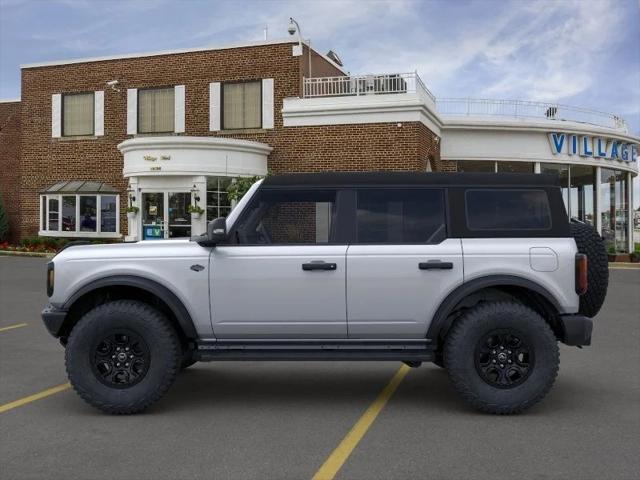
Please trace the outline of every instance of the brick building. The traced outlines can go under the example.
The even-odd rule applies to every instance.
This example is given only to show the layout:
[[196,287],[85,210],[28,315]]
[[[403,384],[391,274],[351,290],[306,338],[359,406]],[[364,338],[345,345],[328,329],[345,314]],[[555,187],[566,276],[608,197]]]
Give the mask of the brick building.
[[[204,231],[207,220],[226,214],[231,208],[225,188],[234,178],[272,173],[337,170],[474,171],[554,171],[566,176],[567,208],[606,233],[610,227],[613,244],[627,250],[633,234],[629,221],[620,228],[615,218],[630,214],[632,175],[637,174],[636,154],[638,138],[629,135],[619,117],[569,118],[586,110],[545,109],[527,114],[495,110],[495,106],[467,100],[436,99],[415,73],[352,76],[330,58],[290,40],[230,46],[22,65],[21,101],[0,103],[0,183],[15,239],[38,235],[61,237],[146,239],[184,237]],[[588,138],[590,149],[573,152],[567,148],[571,140]],[[187,207],[195,204],[207,213],[197,216],[188,214]],[[552,134],[567,140],[554,152]],[[604,141],[604,155],[594,155],[599,141]],[[139,212],[124,212],[131,205]],[[601,183],[610,189],[603,195]]]

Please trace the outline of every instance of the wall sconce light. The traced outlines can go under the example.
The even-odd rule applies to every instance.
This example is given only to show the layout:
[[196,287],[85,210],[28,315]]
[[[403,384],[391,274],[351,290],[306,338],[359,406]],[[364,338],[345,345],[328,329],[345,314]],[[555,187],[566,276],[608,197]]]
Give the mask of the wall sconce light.
[[134,194],[135,192],[135,190],[130,187],[129,188],[127,191],[130,205],[134,202],[135,202],[136,198]]
[[200,201],[200,197],[198,193],[199,192],[195,184],[194,183],[192,190],[191,188],[191,192],[196,203]]

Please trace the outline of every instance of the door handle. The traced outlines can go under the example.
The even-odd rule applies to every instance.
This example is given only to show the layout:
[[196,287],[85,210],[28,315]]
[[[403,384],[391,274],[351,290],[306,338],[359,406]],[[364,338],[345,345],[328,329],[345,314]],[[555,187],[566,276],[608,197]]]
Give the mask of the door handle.
[[453,269],[453,262],[445,262],[438,260],[431,260],[427,262],[419,262],[419,270],[428,270],[437,269],[448,270]]
[[325,270],[332,271],[337,269],[337,263],[329,263],[322,261],[313,261],[309,263],[302,263],[302,270],[307,271],[321,270]]

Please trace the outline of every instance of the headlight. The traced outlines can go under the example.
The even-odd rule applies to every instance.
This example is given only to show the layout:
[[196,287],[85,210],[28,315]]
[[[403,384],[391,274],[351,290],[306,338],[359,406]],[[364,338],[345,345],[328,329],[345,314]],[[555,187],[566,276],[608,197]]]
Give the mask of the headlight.
[[53,294],[54,288],[54,281],[55,277],[54,270],[54,262],[49,262],[47,265],[47,295],[49,298]]

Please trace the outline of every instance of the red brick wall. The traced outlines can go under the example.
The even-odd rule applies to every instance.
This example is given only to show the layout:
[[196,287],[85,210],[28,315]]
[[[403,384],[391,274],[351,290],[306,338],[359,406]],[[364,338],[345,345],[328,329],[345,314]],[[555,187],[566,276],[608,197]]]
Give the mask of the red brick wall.
[[0,192],[9,221],[10,227],[10,237],[12,241],[16,240],[19,230],[20,190],[20,124],[21,120],[20,113],[20,102],[2,102],[0,106]]
[[[405,123],[399,128],[396,123],[283,128],[281,111],[284,97],[299,97],[306,56],[296,57],[291,56],[291,43],[239,48],[22,69],[22,161],[20,234],[24,236],[37,234],[39,217],[38,191],[60,180],[101,180],[121,189],[121,212],[126,205],[126,180],[122,177],[123,159],[116,145],[132,136],[126,134],[126,88],[186,85],[185,120],[186,132],[180,135],[199,136],[219,135],[258,141],[271,145],[274,149],[269,157],[269,168],[272,173],[335,170],[407,170],[424,171],[429,157],[438,158],[438,144],[433,141],[433,134],[420,123]],[[209,82],[274,78],[275,114],[275,129],[225,132],[209,132]],[[105,90],[105,136],[92,139],[51,139],[51,95],[55,93]],[[318,55],[314,55],[313,75],[340,75],[341,72]],[[119,93],[106,87],[105,82],[118,79]],[[126,234],[126,216],[121,216],[121,232]]]

